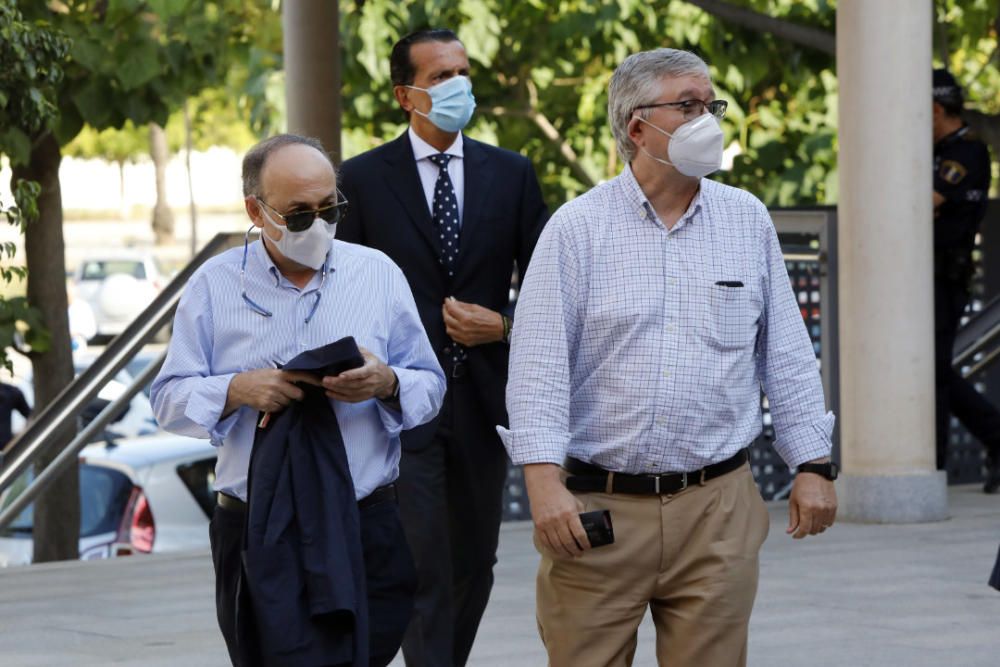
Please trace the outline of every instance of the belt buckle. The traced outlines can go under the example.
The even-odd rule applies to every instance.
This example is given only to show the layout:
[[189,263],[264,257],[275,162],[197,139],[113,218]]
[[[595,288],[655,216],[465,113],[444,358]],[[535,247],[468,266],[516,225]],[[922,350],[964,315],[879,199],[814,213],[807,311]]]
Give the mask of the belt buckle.
[[688,472],[685,472],[681,474],[682,487],[677,492],[685,490],[688,486]]

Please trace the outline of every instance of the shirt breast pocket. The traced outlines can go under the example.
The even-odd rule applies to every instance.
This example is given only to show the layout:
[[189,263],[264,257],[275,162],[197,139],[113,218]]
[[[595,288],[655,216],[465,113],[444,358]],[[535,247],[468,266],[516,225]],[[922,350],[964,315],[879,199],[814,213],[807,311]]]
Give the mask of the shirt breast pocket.
[[709,345],[719,350],[737,350],[752,345],[755,340],[760,309],[753,296],[749,287],[742,285],[734,286],[731,280],[729,285],[711,284],[706,286],[707,313],[704,319],[704,336]]

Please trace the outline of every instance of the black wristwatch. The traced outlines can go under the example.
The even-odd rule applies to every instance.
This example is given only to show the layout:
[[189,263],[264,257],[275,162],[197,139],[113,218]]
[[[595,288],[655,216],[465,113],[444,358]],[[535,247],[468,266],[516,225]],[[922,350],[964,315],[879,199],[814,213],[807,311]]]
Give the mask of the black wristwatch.
[[797,472],[807,472],[817,474],[831,481],[836,480],[839,472],[839,468],[835,462],[832,461],[824,463],[806,463],[800,464],[797,468]]

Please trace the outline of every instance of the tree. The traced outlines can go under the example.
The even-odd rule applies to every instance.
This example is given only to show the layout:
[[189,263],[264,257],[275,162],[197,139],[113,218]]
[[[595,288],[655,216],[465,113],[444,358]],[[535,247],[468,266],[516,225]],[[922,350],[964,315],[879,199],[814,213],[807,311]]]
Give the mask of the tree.
[[[55,117],[54,91],[62,76],[61,62],[70,46],[63,36],[44,25],[25,21],[15,7],[0,4],[0,61],[5,65],[0,71],[0,156],[7,156],[14,166],[24,164],[31,150],[30,133]],[[0,298],[0,364],[11,370],[8,349],[17,347],[26,352],[44,350],[48,344],[48,334],[45,330],[38,310],[30,307],[25,297]],[[11,185],[15,202],[0,202],[0,214],[12,225],[17,225],[22,233],[30,222],[37,218],[40,187],[37,182],[14,179]],[[6,242],[0,248],[0,279],[7,283],[25,278],[27,273],[24,267],[3,262],[15,258],[16,246]]]
[[[393,101],[387,61],[392,43],[408,31],[433,25],[455,27],[472,60],[477,110],[470,133],[525,153],[533,160],[552,208],[620,170],[608,122],[606,91],[611,72],[627,54],[661,45],[696,51],[708,61],[719,96],[730,101],[730,111],[723,125],[727,142],[740,150],[733,169],[718,178],[753,190],[771,204],[791,205],[830,201],[835,195],[836,80],[830,54],[796,45],[779,38],[729,26],[693,4],[676,0],[668,3],[622,0],[612,3],[567,0],[558,4],[501,0],[399,3],[387,0],[342,3],[345,153],[363,150],[401,131],[406,121]],[[771,15],[785,21],[801,22],[816,31],[832,31],[834,11],[826,2],[758,1],[753,6],[767,6]]]
[[120,219],[128,218],[125,195],[125,164],[136,162],[148,153],[149,142],[147,129],[136,127],[131,121],[127,121],[121,129],[109,128],[102,131],[98,131],[86,125],[77,136],[63,148],[63,155],[87,159],[102,159],[116,164],[119,169],[120,201],[119,206]]
[[[36,168],[40,156],[49,157],[53,142],[45,141],[46,127],[55,119],[57,91],[63,82],[62,63],[70,45],[59,32],[42,22],[26,21],[16,7],[0,3],[0,71],[0,153],[7,155],[13,167],[12,189],[17,205],[4,211],[8,221],[28,231],[26,245],[29,268],[33,268],[31,259],[37,252],[38,228],[45,234],[45,217],[60,206],[58,182]],[[0,302],[0,338],[2,362],[9,367],[6,349],[17,341],[16,334],[27,326],[24,350],[35,358],[48,357],[53,372],[73,372],[67,356],[50,344],[42,328],[58,331],[59,326],[67,328],[64,290],[61,316],[38,302],[39,284],[36,275],[29,275],[27,299],[17,298]],[[75,549],[79,527],[77,467],[73,466],[55,483],[63,488],[63,495],[75,499],[69,502],[36,502],[34,520],[35,532],[52,538],[36,540],[36,548],[44,555],[62,556],[66,552],[63,546],[71,537]],[[5,266],[1,272],[8,283],[13,275],[24,276],[24,271]],[[8,244],[2,251],[10,257],[14,254],[13,244]],[[42,465],[53,457],[50,448]],[[60,437],[71,438],[72,432],[63,432]],[[57,285],[64,286],[61,273]],[[44,400],[36,395],[36,406]]]
[[149,125],[149,150],[155,169],[155,184],[156,200],[152,217],[152,228],[157,246],[172,243],[174,236],[174,217],[167,203],[166,194],[166,170],[169,159],[169,152],[166,135],[162,126],[153,121]]
[[[58,177],[61,147],[74,138],[86,123],[98,130],[122,127],[127,119],[138,125],[154,122],[165,123],[170,111],[203,88],[223,82],[230,64],[244,59],[253,26],[274,17],[267,1],[217,0],[62,0],[48,3],[28,2],[21,9],[29,18],[45,22],[65,33],[71,40],[70,58],[62,63],[63,77],[51,84],[57,117],[18,132],[28,138],[29,154],[14,171],[14,179],[31,179],[41,184],[38,205],[39,220],[27,228],[28,301],[39,309],[52,335],[51,349],[33,356],[36,406],[46,405],[73,378],[64,283],[64,247]],[[35,561],[69,558],[77,556],[78,500],[74,470],[72,483],[56,482],[36,503]],[[71,428],[51,442],[51,451],[60,451],[72,436]]]

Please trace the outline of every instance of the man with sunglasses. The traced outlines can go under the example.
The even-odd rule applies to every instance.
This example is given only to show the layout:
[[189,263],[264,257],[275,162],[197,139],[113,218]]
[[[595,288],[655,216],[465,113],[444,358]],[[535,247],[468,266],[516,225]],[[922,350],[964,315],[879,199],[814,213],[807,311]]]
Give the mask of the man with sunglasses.
[[[409,287],[400,269],[382,253],[333,239],[348,202],[338,193],[336,173],[329,158],[317,140],[284,133],[261,142],[247,153],[242,164],[246,212],[261,239],[235,248],[210,259],[192,275],[178,307],[167,357],[150,393],[156,417],[164,429],[187,436],[210,439],[218,448],[215,486],[219,500],[210,527],[219,622],[234,664],[239,664],[241,651],[236,623],[250,456],[257,429],[263,429],[270,415],[305,397],[304,385],[323,387],[335,415],[358,505],[369,621],[371,665],[387,665],[397,652],[412,609],[415,574],[395,504],[401,432],[431,420],[441,407],[445,378],[423,328]],[[363,366],[321,379],[307,372],[282,370],[280,366],[301,354],[348,336],[353,336],[365,360]],[[344,572],[312,573],[310,581],[323,577],[348,577]],[[328,512],[337,512],[325,499],[320,504]],[[303,430],[302,438],[318,437]]]
[[[523,465],[541,559],[537,582],[537,618],[551,666],[630,664],[636,648],[637,627],[649,610],[655,622],[659,665],[745,665],[748,625],[758,579],[758,551],[769,530],[769,517],[748,465],[748,447],[762,430],[760,388],[768,395],[780,455],[798,471],[789,502],[788,533],[798,538],[821,533],[833,523],[836,507],[830,451],[833,415],[826,412],[815,356],[790,285],[775,230],[764,205],[749,194],[704,178],[722,165],[724,101],[716,100],[707,65],[692,53],[667,48],[630,55],[610,80],[608,110],[617,148],[626,166],[620,175],[557,210],[540,239],[518,301],[507,396],[511,427],[500,431],[514,463]],[[614,543],[594,547],[578,513],[609,511]]]
[[380,249],[400,265],[413,290],[421,317],[448,378],[448,392],[438,420],[403,434],[399,506],[418,569],[419,585],[414,617],[402,647],[408,667],[465,665],[492,587],[508,460],[494,425],[507,423],[504,396],[511,322],[509,303],[514,265],[523,277],[536,241],[548,216],[531,162],[523,156],[470,139],[462,132],[474,111],[469,59],[462,44],[451,30],[424,30],[403,37],[393,48],[389,65],[395,99],[408,118],[409,128],[400,137],[342,164],[342,188],[352,203],[338,237]]

